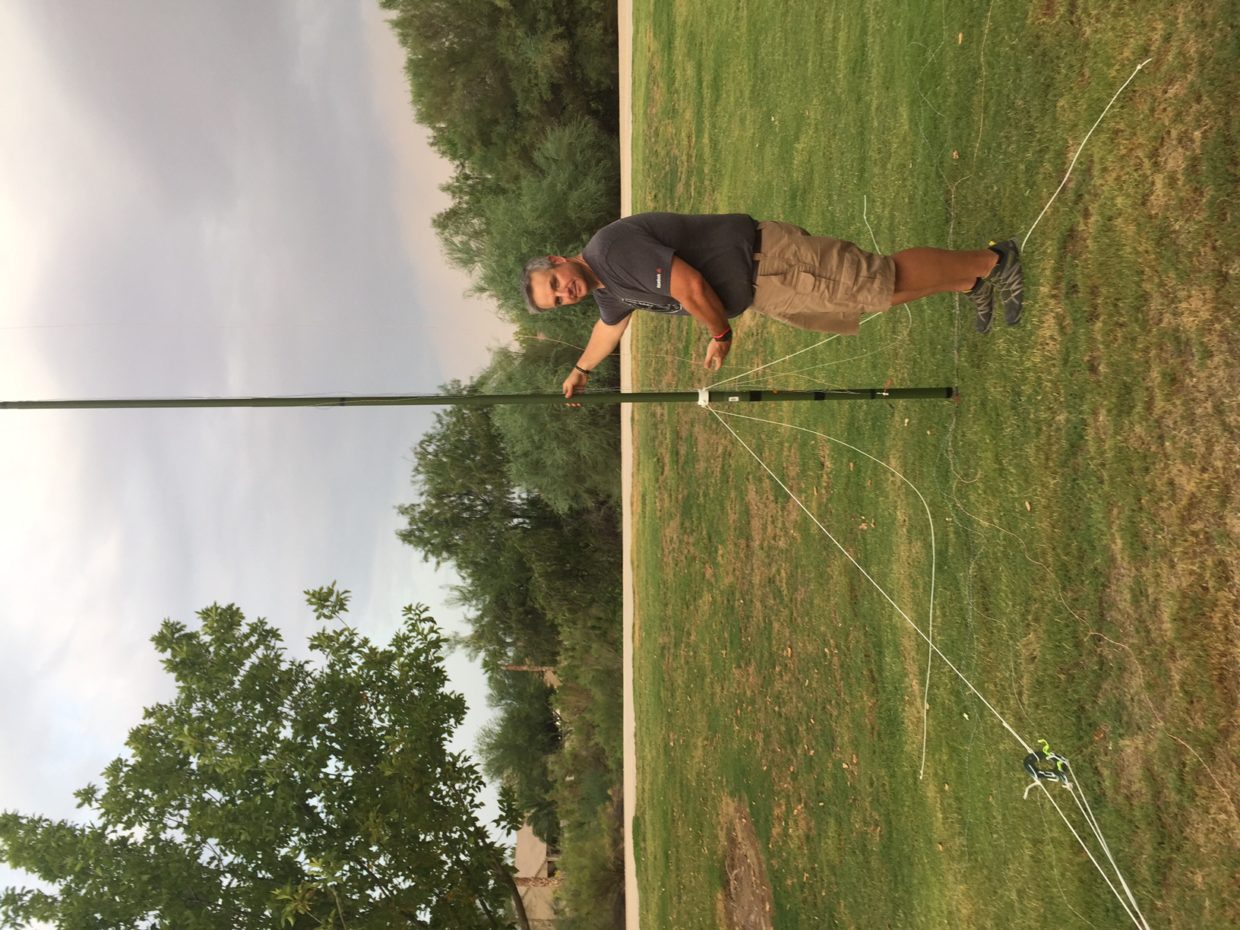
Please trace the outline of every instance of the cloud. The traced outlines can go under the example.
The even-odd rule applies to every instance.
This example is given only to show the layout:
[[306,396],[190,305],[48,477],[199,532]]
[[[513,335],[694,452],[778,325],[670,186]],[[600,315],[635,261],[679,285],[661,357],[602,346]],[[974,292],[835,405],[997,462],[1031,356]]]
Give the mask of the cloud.
[[[284,339],[320,347],[404,346],[406,366],[413,359],[420,322],[411,312],[424,286],[400,236],[392,190],[396,166],[366,104],[373,87],[354,9],[297,4],[191,5],[142,4],[141,28],[109,6],[52,4],[32,8],[20,46],[37,49],[37,102],[25,104],[24,133],[6,124],[5,137],[17,140],[5,172],[22,192],[6,215],[44,219],[18,236],[24,244],[11,290],[36,348],[21,374],[55,380],[50,368],[74,389],[98,387],[99,358],[115,360],[114,371],[147,373],[147,393],[189,376],[193,393],[211,383],[246,392],[246,373],[292,366],[297,381],[345,367],[327,350],[279,353]],[[423,390],[439,384],[444,369],[423,350],[411,370],[428,373]]]
[[7,452],[0,460],[0,485],[17,493],[5,498],[5,526],[0,538],[0,654],[5,658],[0,683],[7,765],[0,766],[0,794],[6,807],[46,806],[49,813],[67,814],[72,806],[69,794],[119,749],[126,729],[137,721],[142,701],[159,692],[161,675],[150,649],[135,648],[146,640],[152,618],[135,609],[126,576],[131,557],[123,514],[129,503],[123,495],[96,493],[108,484],[97,479],[112,466],[103,447],[97,460],[84,459],[73,419],[32,414],[41,424],[22,418],[0,420],[0,444]]
[[[372,2],[71,3],[66,0],[19,0],[0,4],[0,297],[0,396],[10,398],[424,391],[481,367],[485,346],[506,334],[485,305],[461,301],[464,278],[439,275],[443,265],[428,219],[439,166],[404,110],[379,123],[374,114],[404,94],[399,63],[383,85],[365,38],[377,13]],[[442,578],[395,539],[394,503],[409,498],[407,449],[431,420],[428,411],[306,411],[7,413],[0,420],[0,657],[0,700],[10,709],[0,726],[8,763],[0,768],[0,806],[71,815],[70,795],[120,751],[125,732],[170,688],[148,639],[165,615],[187,621],[207,603],[235,601],[250,616],[268,616],[299,649],[311,624],[300,591],[336,579],[359,596],[354,619],[389,631],[405,602],[442,603]],[[462,669],[459,687],[481,709],[481,677]]]
[[384,77],[404,72],[404,54],[377,5],[362,5],[365,40],[374,79],[372,92],[376,116],[395,148],[399,164],[405,167],[393,177],[398,222],[418,277],[416,305],[425,338],[429,339],[445,371],[455,378],[474,369],[481,350],[510,343],[513,327],[497,316],[491,303],[465,294],[471,284],[461,272],[447,265],[441,246],[426,218],[449,207],[450,199],[439,188],[452,177],[451,167],[430,150],[428,131],[414,122],[409,92],[403,80],[397,83]]

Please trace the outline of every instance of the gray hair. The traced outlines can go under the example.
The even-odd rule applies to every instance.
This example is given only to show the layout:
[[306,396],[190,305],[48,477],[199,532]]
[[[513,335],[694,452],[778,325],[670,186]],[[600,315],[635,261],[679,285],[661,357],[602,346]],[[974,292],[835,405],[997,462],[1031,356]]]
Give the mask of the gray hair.
[[548,256],[538,256],[527,261],[523,269],[522,285],[526,305],[529,312],[536,314],[545,312],[545,309],[537,306],[533,298],[531,277],[533,272],[549,270],[555,266]]

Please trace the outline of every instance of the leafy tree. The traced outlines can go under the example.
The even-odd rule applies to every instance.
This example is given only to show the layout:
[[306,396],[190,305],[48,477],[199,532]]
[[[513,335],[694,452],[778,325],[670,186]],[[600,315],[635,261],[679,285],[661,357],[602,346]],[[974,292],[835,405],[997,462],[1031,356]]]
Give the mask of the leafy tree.
[[[278,631],[263,620],[247,621],[237,607],[213,605],[200,612],[197,630],[167,619],[152,639],[178,689],[174,700],[145,709],[143,722],[129,733],[125,753],[105,767],[102,787],[90,784],[75,794],[90,819],[79,824],[8,812],[0,816],[0,858],[46,882],[51,890],[7,888],[0,902],[0,924],[16,928],[39,920],[67,930],[175,927],[179,930],[235,930],[239,927],[458,928],[465,930],[511,926],[504,909],[507,898],[524,924],[524,913],[502,850],[477,818],[481,777],[469,758],[446,747],[465,714],[464,698],[446,689],[442,636],[422,606],[406,608],[402,625],[387,646],[377,646],[346,624],[327,625],[310,637],[311,661],[287,658]],[[348,593],[332,586],[306,593],[319,621],[337,620],[347,608]],[[511,829],[511,808],[502,818]]]
[[[499,536],[509,527],[529,519],[526,504],[508,477],[508,454],[492,420],[492,411],[485,407],[453,406],[436,412],[433,427],[425,432],[414,448],[413,484],[419,493],[419,503],[399,506],[397,511],[408,519],[407,527],[397,535],[439,564],[452,561],[463,575],[486,567],[492,560]],[[457,394],[477,393],[477,385],[464,385],[454,381],[445,386],[445,391]]]
[[431,130],[433,145],[450,161],[479,163],[506,138],[520,129],[518,103],[513,84],[493,51],[505,17],[503,6],[490,0],[381,0],[381,7],[394,14],[389,22],[407,53],[406,69],[417,119]]
[[[558,664],[564,643],[572,642],[575,670],[600,686],[597,694],[607,707],[619,708],[619,529],[614,506],[615,456],[606,452],[616,437],[580,411],[552,409],[550,419],[502,419],[507,408],[456,407],[443,410],[417,445],[413,476],[419,500],[398,508],[408,522],[399,537],[439,561],[452,561],[462,579],[456,598],[469,608],[470,634],[461,641],[489,670],[491,704],[500,710],[497,719],[480,737],[479,752],[488,775],[512,788],[515,804],[544,839],[557,843],[559,826],[551,764],[560,747],[560,729],[541,680],[503,670],[506,664]],[[552,341],[526,340],[523,350],[499,352],[489,371],[471,387],[449,386],[454,391],[527,389],[555,365],[562,348]],[[587,708],[592,717],[610,723],[612,715],[601,708]]]
[[[494,680],[497,668],[509,662],[557,665],[563,683],[554,700],[570,724],[571,740],[525,767],[539,775],[511,781],[523,808],[540,824],[554,811],[573,868],[565,873],[565,897],[575,926],[618,926],[622,913],[621,827],[613,800],[620,772],[620,608],[616,411],[511,410],[452,413],[416,451],[417,502],[399,508],[408,523],[399,536],[438,562],[452,562],[463,579],[456,596],[467,607],[472,630],[464,644],[491,672],[495,703],[506,706]],[[517,285],[522,264],[534,254],[577,252],[593,232],[619,215],[617,9],[614,0],[379,0],[404,50],[415,113],[455,172],[444,189],[453,202],[434,221],[449,262],[471,274],[476,294],[488,296],[519,329],[519,350],[499,353],[481,379],[486,390],[555,390],[598,317],[587,307],[531,317]],[[519,732],[546,724],[546,697],[524,695],[503,715],[481,754],[489,767],[501,748],[520,745]],[[614,384],[614,372],[598,371],[592,385]],[[561,783],[547,797],[543,768]]]
[[[619,463],[619,408],[615,406],[586,406],[582,407],[513,405],[496,407],[491,417],[507,452],[507,471],[513,484],[530,490],[561,516],[603,505],[618,508],[620,500]],[[545,391],[548,385],[557,385],[579,357],[579,350],[560,341],[535,337],[522,339],[517,348],[495,350],[489,367],[479,376],[479,382],[488,393],[516,393]],[[614,386],[618,381],[618,364],[610,358],[597,368],[591,379],[591,388]]]
[[613,137],[618,131],[615,3],[597,0],[379,0],[390,15],[389,22],[406,53],[406,70],[417,120],[431,129],[433,145],[449,160],[475,173],[510,182],[530,163],[530,154],[547,126],[574,119],[586,119]]
[[478,752],[485,772],[494,782],[506,784],[512,792],[513,801],[539,837],[552,846],[559,846],[560,831],[556,806],[552,799],[553,787],[549,762],[560,749],[561,733],[550,703],[551,691],[538,674],[500,669],[490,675],[491,685],[490,705],[498,712],[496,718],[483,729],[478,738]]
[[[407,524],[397,535],[437,563],[451,562],[463,580],[456,590],[458,601],[469,609],[473,634],[463,642],[473,655],[488,655],[496,665],[516,657],[553,661],[558,648],[555,628],[531,596],[532,571],[521,538],[562,522],[544,501],[513,484],[510,475],[509,456],[489,408],[455,406],[436,413],[434,424],[416,444],[413,481],[419,500],[397,507]],[[451,384],[450,391],[469,393],[478,390],[476,385]]]

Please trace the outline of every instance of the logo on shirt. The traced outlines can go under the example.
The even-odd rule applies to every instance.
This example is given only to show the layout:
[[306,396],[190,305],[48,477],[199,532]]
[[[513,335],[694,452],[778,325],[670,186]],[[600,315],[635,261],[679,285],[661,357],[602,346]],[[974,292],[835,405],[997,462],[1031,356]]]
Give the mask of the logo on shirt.
[[661,267],[656,269],[655,284],[656,289],[660,289],[662,286],[663,269]]
[[652,302],[629,298],[622,297],[621,300],[627,307],[659,313],[668,314],[685,314],[684,308],[677,301],[671,301],[666,304],[657,304]]

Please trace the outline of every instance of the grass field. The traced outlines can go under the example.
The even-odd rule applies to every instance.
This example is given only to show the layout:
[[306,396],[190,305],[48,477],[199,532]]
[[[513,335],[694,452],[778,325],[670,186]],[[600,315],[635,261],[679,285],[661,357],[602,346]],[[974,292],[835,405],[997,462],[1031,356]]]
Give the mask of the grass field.
[[[925,629],[934,561],[936,643],[1026,742],[1044,737],[1071,759],[1115,856],[1152,928],[1240,927],[1240,645],[1237,568],[1240,527],[1240,364],[1237,193],[1240,6],[1234,2],[790,2],[638,1],[634,17],[634,209],[747,212],[870,244],[890,252],[913,244],[967,247],[1028,232],[1092,123],[1139,62],[1151,58],[1102,123],[1026,247],[1026,320],[977,336],[966,303],[942,296],[875,320],[856,337],[819,346],[750,379],[769,387],[957,384],[962,400],[751,406],[742,412],[802,428],[726,419],[905,612]],[[1022,746],[938,659],[925,692],[926,647],[880,593],[840,553],[712,415],[693,407],[636,411],[638,819],[635,826],[642,927],[1119,927],[1133,924],[1045,797],[1023,794]],[[634,328],[637,388],[695,388],[714,380],[698,368],[705,341],[688,322],[647,318]],[[820,340],[758,319],[743,319],[725,376],[737,375]],[[909,487],[843,441],[898,469],[926,498],[932,522]],[[1078,831],[1085,829],[1068,792],[1054,794]],[[929,704],[925,775],[921,777],[923,702]]]

